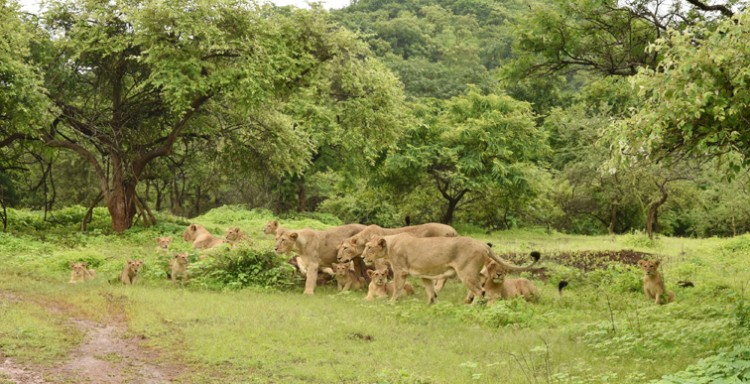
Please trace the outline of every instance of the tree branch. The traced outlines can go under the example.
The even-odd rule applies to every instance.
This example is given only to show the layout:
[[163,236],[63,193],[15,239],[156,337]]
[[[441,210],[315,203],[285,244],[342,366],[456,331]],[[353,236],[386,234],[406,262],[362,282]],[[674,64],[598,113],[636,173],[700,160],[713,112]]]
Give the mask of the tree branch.
[[77,153],[90,163],[94,169],[98,177],[101,191],[107,195],[109,195],[109,188],[106,175],[104,171],[92,153],[82,146],[72,142],[50,139],[45,141],[45,144],[51,147],[58,148],[64,148]]
[[730,9],[723,5],[709,5],[702,2],[698,0],[688,0],[686,1],[701,10],[706,11],[717,11],[721,13],[725,16],[731,18],[734,14]]
[[200,96],[194,99],[191,104],[190,107],[180,119],[174,123],[172,130],[168,136],[164,138],[162,145],[146,153],[142,156],[134,161],[133,166],[133,174],[137,177],[140,175],[147,164],[154,159],[169,154],[173,145],[190,119],[200,107],[210,99],[213,95],[211,92]]

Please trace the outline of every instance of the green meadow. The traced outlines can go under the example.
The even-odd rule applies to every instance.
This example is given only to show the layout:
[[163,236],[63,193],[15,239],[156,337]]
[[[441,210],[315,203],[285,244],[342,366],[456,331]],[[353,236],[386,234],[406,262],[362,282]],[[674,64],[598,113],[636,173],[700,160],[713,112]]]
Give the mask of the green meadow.
[[[428,306],[419,279],[411,280],[417,293],[391,305],[387,300],[365,302],[365,291],[338,293],[334,282],[318,287],[313,298],[302,295],[302,281],[285,262],[287,257],[272,255],[273,237],[262,233],[263,224],[274,217],[268,212],[221,207],[193,220],[219,235],[229,226],[238,226],[252,238],[250,244],[210,251],[201,259],[180,236],[188,222],[174,217],[159,217],[159,224],[149,228],[137,227],[121,235],[106,234],[107,212],[96,210],[92,231],[82,234],[73,227],[83,209],[75,207],[53,213],[52,224],[44,224],[35,212],[11,211],[11,231],[0,236],[0,353],[27,367],[45,373],[51,382],[69,382],[53,368],[65,362],[86,337],[70,320],[82,319],[101,324],[119,324],[126,330],[120,337],[138,346],[154,365],[169,367],[168,381],[190,383],[621,383],[659,383],[742,382],[750,371],[750,310],[746,290],[750,276],[750,236],[700,239],[660,237],[650,241],[645,235],[578,236],[529,230],[486,233],[467,227],[457,229],[463,234],[492,242],[497,254],[522,255],[538,249],[542,254],[543,277],[528,276],[542,292],[542,300],[534,305],[520,300],[474,305],[463,305],[464,288],[456,279],[448,282],[436,305]],[[646,299],[642,291],[640,271],[632,263],[591,259],[627,249],[661,261],[668,289],[676,292],[677,302],[659,306]],[[174,235],[173,250],[191,252],[191,280],[183,286],[166,280],[166,255],[156,253],[156,236]],[[124,262],[132,258],[146,261],[138,285],[122,286],[117,279]],[[95,280],[69,285],[69,262],[86,260],[98,271]],[[338,223],[331,217],[279,218],[287,228],[324,228]],[[252,267],[260,259],[273,273]],[[562,279],[570,284],[560,295],[557,288]],[[676,282],[688,280],[695,287],[681,288]],[[229,273],[234,266],[242,271]]]

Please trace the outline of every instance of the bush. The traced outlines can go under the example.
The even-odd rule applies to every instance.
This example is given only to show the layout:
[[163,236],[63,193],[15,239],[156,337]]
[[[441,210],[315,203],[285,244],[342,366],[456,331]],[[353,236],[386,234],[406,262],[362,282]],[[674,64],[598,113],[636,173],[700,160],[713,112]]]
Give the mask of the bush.
[[261,249],[251,245],[240,245],[231,251],[215,252],[212,257],[190,264],[191,284],[201,285],[210,288],[220,288],[238,289],[252,286],[256,287],[281,289],[289,287],[294,284],[294,269],[283,258],[279,258],[274,252],[268,249]]
[[651,384],[668,384],[689,383],[693,384],[726,383],[745,383],[750,381],[750,346],[737,346],[732,351],[725,352],[700,360],[699,362],[676,374],[666,375],[659,380],[652,381]]

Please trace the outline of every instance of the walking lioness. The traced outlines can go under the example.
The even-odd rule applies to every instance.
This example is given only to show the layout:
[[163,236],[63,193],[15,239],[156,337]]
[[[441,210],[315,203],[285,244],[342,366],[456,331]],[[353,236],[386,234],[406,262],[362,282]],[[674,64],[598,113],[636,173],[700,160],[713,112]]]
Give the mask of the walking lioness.
[[351,224],[320,231],[307,229],[291,231],[286,231],[276,236],[275,253],[280,254],[295,251],[299,257],[299,264],[306,269],[306,281],[304,294],[309,295],[314,294],[319,269],[324,268],[329,269],[336,260],[337,246],[340,242],[364,229],[365,225],[355,224]]
[[366,244],[363,256],[368,265],[378,258],[387,258],[391,265],[394,273],[395,291],[391,300],[395,301],[400,295],[407,276],[411,275],[422,278],[427,295],[428,303],[434,303],[436,299],[434,287],[430,280],[433,280],[457,276],[469,291],[465,302],[471,302],[474,297],[482,297],[482,289],[480,279],[480,272],[483,268],[485,259],[489,257],[507,270],[516,272],[529,270],[538,260],[538,253],[534,253],[534,261],[529,265],[524,267],[513,265],[495,255],[486,243],[469,237],[446,237],[418,238],[406,233],[382,237],[376,237]]

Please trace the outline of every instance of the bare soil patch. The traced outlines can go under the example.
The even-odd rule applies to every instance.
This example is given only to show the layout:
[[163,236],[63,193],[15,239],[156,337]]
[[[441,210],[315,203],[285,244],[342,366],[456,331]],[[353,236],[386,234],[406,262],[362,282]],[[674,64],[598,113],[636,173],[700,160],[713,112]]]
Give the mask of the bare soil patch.
[[[142,347],[139,339],[124,337],[127,327],[127,315],[125,309],[127,298],[123,296],[115,296],[107,293],[103,294],[107,301],[107,314],[104,325],[85,319],[67,318],[84,336],[83,342],[63,361],[51,368],[26,366],[21,365],[6,357],[0,366],[0,382],[4,380],[16,383],[42,384],[64,382],[103,384],[135,383],[144,384],[155,384],[168,383],[183,370],[179,367],[155,363],[158,357],[157,353]],[[54,302],[47,303],[32,300],[37,304],[42,306],[51,313],[64,314],[66,304]],[[6,299],[18,302],[25,300],[18,295],[7,293],[0,293]]]
[[[631,250],[584,251],[570,251],[546,253],[542,255],[541,263],[545,260],[550,260],[562,265],[579,269],[586,272],[598,269],[606,269],[613,263],[635,266],[639,260],[651,258],[653,254]],[[520,265],[529,263],[531,259],[528,254],[516,253],[505,253],[499,255],[502,257]],[[533,274],[543,279],[545,278],[544,269],[542,267]]]

